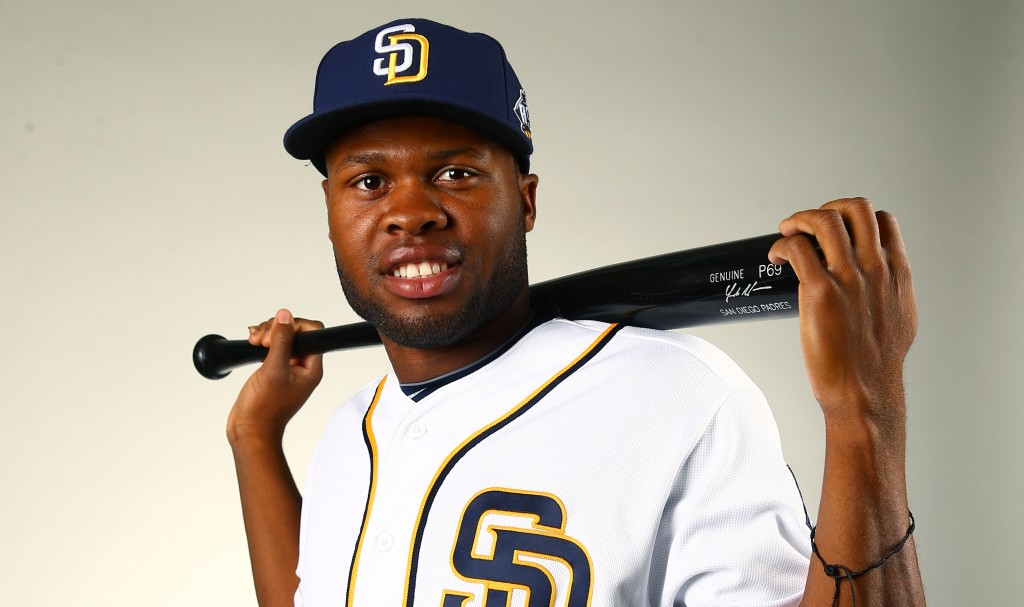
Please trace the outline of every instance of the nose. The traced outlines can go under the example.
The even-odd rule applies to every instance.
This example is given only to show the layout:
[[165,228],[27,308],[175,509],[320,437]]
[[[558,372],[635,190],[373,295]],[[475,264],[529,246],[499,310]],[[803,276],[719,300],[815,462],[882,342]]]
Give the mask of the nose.
[[382,220],[386,231],[390,234],[406,233],[412,235],[418,235],[431,230],[443,229],[448,224],[448,217],[436,193],[431,191],[429,187],[421,183],[405,183],[397,185],[389,197],[387,209]]

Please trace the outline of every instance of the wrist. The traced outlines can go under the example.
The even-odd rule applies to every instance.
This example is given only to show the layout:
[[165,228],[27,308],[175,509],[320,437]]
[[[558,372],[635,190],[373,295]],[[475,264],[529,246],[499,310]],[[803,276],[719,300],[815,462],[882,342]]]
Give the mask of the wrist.
[[[898,510],[905,510],[906,483],[905,478],[906,438],[904,425],[900,423],[879,424],[873,418],[855,417],[839,421],[833,420],[826,425],[825,442],[826,477],[841,484],[843,495],[874,495],[887,505],[883,508],[880,502],[876,507],[887,509],[899,504]],[[894,496],[905,496],[896,502],[891,501]]]
[[905,437],[906,417],[906,402],[901,383],[899,389],[877,390],[846,390],[843,394],[819,400],[824,417],[826,434],[856,442],[901,440]]
[[825,416],[825,435],[827,444],[843,447],[881,449],[894,446],[904,447],[906,440],[906,420],[904,415],[891,412],[886,412],[881,415],[859,415]]
[[276,425],[253,423],[233,423],[228,425],[226,432],[227,439],[233,450],[250,447],[270,447],[281,448],[285,428]]

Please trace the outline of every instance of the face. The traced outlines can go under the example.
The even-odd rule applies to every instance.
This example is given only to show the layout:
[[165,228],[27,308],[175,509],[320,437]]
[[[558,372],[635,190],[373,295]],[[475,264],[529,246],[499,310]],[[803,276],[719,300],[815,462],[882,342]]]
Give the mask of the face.
[[462,125],[430,117],[402,117],[370,123],[347,133],[333,143],[325,155],[329,178],[324,183],[330,234],[342,288],[352,308],[381,332],[384,338],[407,347],[430,348],[457,344],[503,314],[528,288],[525,235],[534,226],[537,177],[521,174],[511,153],[498,143]]

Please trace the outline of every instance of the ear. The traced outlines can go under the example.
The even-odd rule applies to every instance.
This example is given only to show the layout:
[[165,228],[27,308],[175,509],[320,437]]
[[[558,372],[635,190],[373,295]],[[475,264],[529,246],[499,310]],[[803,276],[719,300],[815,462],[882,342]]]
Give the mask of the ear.
[[518,174],[520,196],[523,206],[524,223],[526,232],[530,232],[534,226],[536,218],[536,202],[537,188],[539,181],[539,177],[534,174]]
[[331,226],[331,215],[330,211],[331,207],[330,202],[330,189],[328,179],[325,178],[322,182],[322,186],[324,193],[325,206],[327,218],[328,237],[331,242],[334,243],[333,233]]

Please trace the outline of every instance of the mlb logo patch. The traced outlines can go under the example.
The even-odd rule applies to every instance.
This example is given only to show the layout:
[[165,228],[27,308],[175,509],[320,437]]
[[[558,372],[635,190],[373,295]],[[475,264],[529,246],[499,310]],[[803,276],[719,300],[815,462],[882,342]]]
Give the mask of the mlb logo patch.
[[525,135],[530,138],[532,138],[532,134],[530,122],[529,109],[527,103],[526,94],[524,89],[520,89],[519,96],[513,108],[513,110],[519,121],[520,127]]

